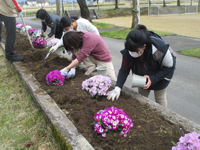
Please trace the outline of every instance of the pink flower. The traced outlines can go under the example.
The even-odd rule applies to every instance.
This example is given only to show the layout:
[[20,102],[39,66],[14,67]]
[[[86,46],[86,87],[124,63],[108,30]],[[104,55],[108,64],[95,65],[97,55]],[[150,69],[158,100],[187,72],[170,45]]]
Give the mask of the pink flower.
[[98,75],[94,76],[82,82],[82,89],[88,91],[92,98],[97,98],[98,100],[99,96],[106,96],[109,88],[110,88],[111,84],[111,79],[108,77],[106,77],[101,75]]
[[[133,124],[131,118],[128,116],[126,114],[122,109],[118,109],[118,108],[112,106],[104,110],[99,110],[101,111],[97,112],[94,118],[94,119],[96,123],[94,126],[95,131],[100,134],[104,137],[106,136],[102,134],[104,134],[109,130],[121,130],[120,136],[121,134],[124,137],[128,136],[127,135],[133,127]],[[123,116],[123,118],[119,117],[122,116]]]
[[58,70],[53,70],[55,71],[51,71],[46,77],[47,86],[48,85],[55,85],[59,86],[60,85],[64,85],[64,83],[65,77],[61,75],[60,71]]

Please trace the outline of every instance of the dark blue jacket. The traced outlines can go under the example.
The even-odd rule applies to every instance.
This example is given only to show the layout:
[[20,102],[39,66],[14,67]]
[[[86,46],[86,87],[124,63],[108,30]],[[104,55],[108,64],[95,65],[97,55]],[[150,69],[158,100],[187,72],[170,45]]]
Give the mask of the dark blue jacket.
[[42,31],[43,29],[45,33],[45,30],[46,32],[47,26],[51,28],[51,32],[47,35],[50,37],[51,37],[57,33],[55,32],[62,32],[62,27],[61,29],[60,23],[61,17],[55,14],[48,14],[48,16],[46,20],[45,21],[44,23],[42,20]]
[[[165,42],[161,37],[156,34],[153,36],[151,36],[151,44],[155,46],[157,50],[152,53],[152,47],[148,50],[150,50],[150,56],[149,54],[145,63],[145,67],[144,68],[144,63],[139,59],[141,58],[133,58],[126,49],[122,50],[121,52],[123,56],[121,68],[120,69],[118,75],[116,86],[122,88],[129,74],[130,70],[132,70],[132,73],[143,76],[143,75],[147,75],[150,77],[152,84],[149,88],[151,90],[161,90],[167,87],[170,82],[171,78],[172,79],[176,63],[176,58],[175,54],[169,45],[165,43]],[[163,59],[168,50],[169,50],[172,56],[173,60],[173,66],[171,67],[167,67],[163,66]]]

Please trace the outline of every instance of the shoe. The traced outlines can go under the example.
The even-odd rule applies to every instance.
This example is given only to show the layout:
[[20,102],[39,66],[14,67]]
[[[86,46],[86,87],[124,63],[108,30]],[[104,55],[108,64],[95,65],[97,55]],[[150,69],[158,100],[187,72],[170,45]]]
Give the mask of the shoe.
[[24,60],[22,59],[24,58],[17,57],[13,57],[9,59],[6,60],[9,62],[16,62]]
[[19,57],[21,55],[16,53],[15,52],[14,57]]

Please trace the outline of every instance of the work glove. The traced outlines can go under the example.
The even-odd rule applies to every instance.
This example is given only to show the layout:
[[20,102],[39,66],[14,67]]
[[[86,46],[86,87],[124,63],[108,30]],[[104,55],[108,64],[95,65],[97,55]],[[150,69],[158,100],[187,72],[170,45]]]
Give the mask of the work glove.
[[72,68],[68,73],[66,76],[66,79],[73,78],[75,76],[76,70],[77,69]]
[[68,74],[69,70],[65,68],[64,67],[61,71],[60,69],[61,75],[66,76]]
[[58,46],[56,45],[54,46],[52,46],[49,51],[49,52],[54,53],[58,48]]
[[21,17],[23,12],[23,11],[19,12],[18,11],[18,16]]
[[110,93],[107,97],[108,100],[110,100],[114,101],[116,98],[116,101],[119,97],[120,96],[121,88],[120,88],[116,86],[115,89],[110,92]]

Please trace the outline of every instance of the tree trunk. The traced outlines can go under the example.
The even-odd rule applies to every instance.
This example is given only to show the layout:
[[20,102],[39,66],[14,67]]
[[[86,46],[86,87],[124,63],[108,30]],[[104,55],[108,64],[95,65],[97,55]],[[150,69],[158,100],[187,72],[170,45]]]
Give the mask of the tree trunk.
[[86,4],[86,1],[84,0],[77,0],[78,3],[80,8],[81,16],[83,18],[88,19],[91,23],[92,21],[92,19],[91,19],[89,10]]
[[177,0],[177,6],[180,6],[180,0]]
[[200,12],[200,0],[198,0],[198,12]]
[[115,9],[118,9],[118,0],[115,0]]
[[163,0],[163,7],[167,7],[166,6],[165,0]]
[[151,0],[149,0],[149,8],[151,5]]
[[61,15],[60,6],[61,8],[60,4],[60,0],[56,0],[56,5],[57,15],[61,16]]
[[62,1],[62,14],[64,14],[64,5],[63,0]]
[[139,0],[132,0],[133,2],[133,10],[132,11],[133,15],[132,19],[132,23],[131,27],[132,29],[136,27],[139,22],[140,13],[139,12],[139,8],[140,10],[139,5]]

